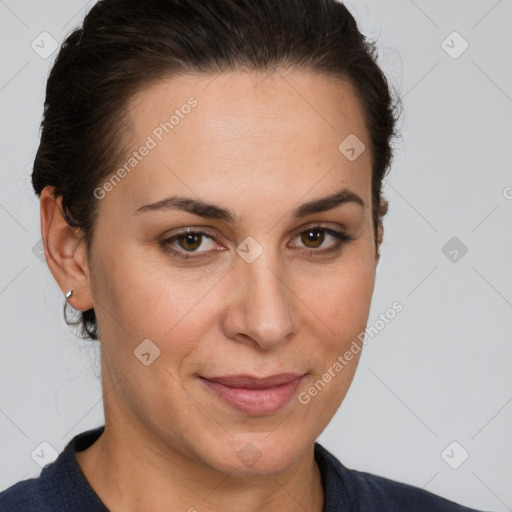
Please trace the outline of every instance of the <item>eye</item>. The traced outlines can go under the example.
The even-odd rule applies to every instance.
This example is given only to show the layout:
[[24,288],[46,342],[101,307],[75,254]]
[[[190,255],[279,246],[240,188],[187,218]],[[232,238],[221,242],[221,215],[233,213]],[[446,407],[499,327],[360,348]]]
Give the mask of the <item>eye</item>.
[[[302,231],[294,238],[300,240],[300,243],[311,253],[323,253],[323,254],[336,251],[346,242],[352,240],[353,238],[339,231],[321,226],[312,226]],[[332,243],[327,243],[327,247],[323,249],[325,241]],[[294,243],[294,247],[300,247],[300,245],[298,246]]]
[[[172,256],[184,260],[191,258],[199,258],[215,251],[225,250],[225,248],[216,243],[213,236],[201,231],[197,231],[190,228],[185,231],[176,234],[171,237],[162,240],[160,244],[163,250]],[[344,244],[354,239],[342,232],[322,226],[314,225],[302,231],[295,236],[293,240],[299,239],[301,245],[297,245],[296,241],[292,242],[292,247],[305,247],[304,252],[314,255],[324,255],[339,251]]]
[[164,250],[172,255],[182,259],[186,259],[190,257],[187,253],[199,253],[210,252],[215,249],[215,246],[222,247],[217,245],[211,236],[206,233],[190,229],[188,230],[177,234],[161,241],[160,244]]

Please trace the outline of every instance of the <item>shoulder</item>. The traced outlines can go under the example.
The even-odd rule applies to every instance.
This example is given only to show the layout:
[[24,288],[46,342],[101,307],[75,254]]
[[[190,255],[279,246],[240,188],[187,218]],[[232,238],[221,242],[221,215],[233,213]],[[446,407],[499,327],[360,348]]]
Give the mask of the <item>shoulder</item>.
[[430,512],[434,511],[445,512],[480,512],[473,509],[466,507],[422,489],[373,474],[346,468],[337,458],[316,442],[315,447],[315,458],[320,469],[322,476],[326,498],[326,511],[333,512],[339,510],[374,512],[394,512],[401,511]]
[[2,512],[31,511],[49,512],[44,495],[40,488],[40,477],[33,478],[18,482],[0,493],[0,509]]
[[105,510],[98,498],[88,484],[75,458],[76,451],[82,449],[91,444],[102,434],[104,426],[78,434],[69,442],[54,462],[44,466],[39,476],[18,482],[0,493],[0,512],[73,512]]

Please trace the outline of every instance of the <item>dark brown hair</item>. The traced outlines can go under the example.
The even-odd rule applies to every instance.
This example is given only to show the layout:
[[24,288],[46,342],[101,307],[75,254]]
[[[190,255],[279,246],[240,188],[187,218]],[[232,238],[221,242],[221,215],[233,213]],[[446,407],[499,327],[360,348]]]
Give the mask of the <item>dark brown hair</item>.
[[[40,143],[35,159],[31,182],[38,197],[45,186],[55,186],[54,197],[62,197],[63,213],[69,225],[79,229],[90,256],[98,201],[93,192],[124,158],[128,139],[123,117],[128,101],[145,86],[165,77],[189,72],[215,74],[228,70],[270,71],[276,68],[292,68],[309,70],[345,79],[354,86],[366,116],[366,124],[371,140],[372,170],[372,207],[376,241],[388,205],[381,193],[382,183],[392,160],[392,139],[397,136],[395,128],[399,115],[400,99],[391,94],[388,82],[377,62],[376,44],[361,35],[354,18],[343,4],[333,0],[99,0],[85,17],[82,28],[75,29],[64,41],[48,78]],[[71,322],[66,315],[67,301],[63,312],[68,325],[81,324],[81,337],[99,339],[94,309],[82,312],[79,320]]]

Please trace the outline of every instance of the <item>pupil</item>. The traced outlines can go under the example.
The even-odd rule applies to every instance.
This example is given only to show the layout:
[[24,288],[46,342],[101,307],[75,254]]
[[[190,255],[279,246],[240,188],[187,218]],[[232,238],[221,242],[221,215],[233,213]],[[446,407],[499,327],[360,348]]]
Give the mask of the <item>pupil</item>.
[[184,244],[181,245],[185,249],[196,249],[200,244],[200,235],[194,234],[186,234],[182,239],[184,238]]
[[322,243],[324,239],[324,233],[320,230],[310,230],[305,233],[307,240],[306,246],[309,243],[313,243],[312,247],[317,247],[322,244]]

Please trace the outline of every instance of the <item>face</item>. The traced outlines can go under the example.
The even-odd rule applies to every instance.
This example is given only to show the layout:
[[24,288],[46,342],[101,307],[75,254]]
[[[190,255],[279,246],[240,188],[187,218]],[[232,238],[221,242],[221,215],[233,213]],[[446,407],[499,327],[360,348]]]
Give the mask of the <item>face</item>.
[[118,430],[134,429],[145,434],[159,450],[221,472],[276,473],[291,467],[309,449],[336,412],[351,383],[360,354],[353,342],[366,327],[374,284],[376,261],[371,206],[371,158],[369,149],[349,160],[337,147],[351,134],[371,148],[362,110],[349,84],[305,71],[284,72],[263,78],[257,74],[236,71],[213,76],[201,75],[167,79],[140,91],[130,104],[127,115],[132,151],[110,182],[100,184],[93,253],[90,263],[90,285],[101,338],[106,420]]

